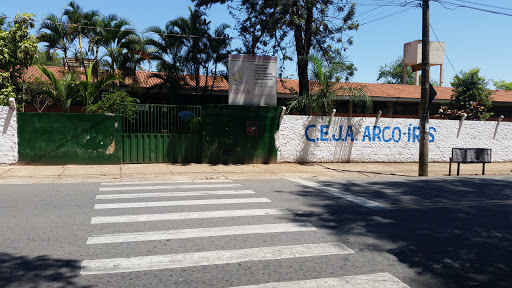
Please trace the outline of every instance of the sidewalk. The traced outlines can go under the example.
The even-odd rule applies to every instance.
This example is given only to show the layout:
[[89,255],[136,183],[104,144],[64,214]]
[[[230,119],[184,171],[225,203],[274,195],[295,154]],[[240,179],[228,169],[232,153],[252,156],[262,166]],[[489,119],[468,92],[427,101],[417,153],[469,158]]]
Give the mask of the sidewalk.
[[[178,164],[166,163],[164,164],[133,164],[111,165],[76,165],[52,166],[0,165],[0,184],[64,183],[138,181],[206,180],[213,179],[260,179],[283,178],[343,178],[401,176],[408,176],[417,177],[418,171],[418,163],[318,163],[302,164],[290,163],[268,164],[223,165],[201,164]],[[486,164],[485,175],[511,175],[512,162]],[[429,163],[429,176],[448,176],[449,163]],[[481,175],[482,171],[482,164],[461,164],[460,176]],[[456,177],[457,164],[452,164],[452,177]]]

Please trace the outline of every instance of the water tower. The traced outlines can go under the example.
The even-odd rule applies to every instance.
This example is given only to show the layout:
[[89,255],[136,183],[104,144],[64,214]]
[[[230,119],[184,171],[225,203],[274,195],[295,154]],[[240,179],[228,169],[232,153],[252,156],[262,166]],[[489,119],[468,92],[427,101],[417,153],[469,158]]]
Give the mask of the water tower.
[[[411,66],[412,70],[415,74],[415,85],[419,85],[419,75],[418,71],[421,71],[422,61],[422,40],[417,40],[410,42],[404,44],[404,53],[403,60],[404,58],[403,73],[403,84],[406,84],[407,66]],[[439,86],[443,88],[443,76],[445,49],[445,42],[434,42],[430,41],[430,66],[440,66],[440,75]]]

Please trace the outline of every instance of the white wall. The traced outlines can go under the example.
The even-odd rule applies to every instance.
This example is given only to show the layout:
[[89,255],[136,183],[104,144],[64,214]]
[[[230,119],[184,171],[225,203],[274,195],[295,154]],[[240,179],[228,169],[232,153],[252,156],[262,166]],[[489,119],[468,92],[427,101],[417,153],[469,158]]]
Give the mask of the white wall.
[[[376,124],[376,118],[357,118],[333,117],[329,130],[321,125],[328,125],[329,119],[317,117],[285,115],[282,120],[279,131],[275,134],[278,153],[278,162],[417,162],[419,146],[419,119],[381,118]],[[512,122],[501,122],[496,130],[497,122],[467,121],[461,122],[457,120],[430,120],[429,127],[429,162],[448,162],[451,156],[451,148],[492,148],[492,162],[499,162],[512,161]],[[350,128],[353,130],[353,142],[351,138]],[[342,134],[340,139],[340,125],[342,129]]]
[[17,116],[16,112],[8,107],[0,106],[0,164],[8,164],[17,162],[18,158],[18,150],[17,127]]

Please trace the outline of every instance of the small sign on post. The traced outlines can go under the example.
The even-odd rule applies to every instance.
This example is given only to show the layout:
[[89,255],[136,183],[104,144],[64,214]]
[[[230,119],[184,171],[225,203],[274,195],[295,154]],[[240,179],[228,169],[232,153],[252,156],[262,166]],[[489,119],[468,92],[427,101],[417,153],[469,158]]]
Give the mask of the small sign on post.
[[467,164],[472,163],[482,163],[483,165],[482,171],[482,175],[485,175],[485,163],[491,163],[492,150],[487,148],[452,148],[452,156],[450,159],[450,163],[449,176],[451,176],[451,162],[457,163],[457,176],[459,176],[460,168],[461,163]]

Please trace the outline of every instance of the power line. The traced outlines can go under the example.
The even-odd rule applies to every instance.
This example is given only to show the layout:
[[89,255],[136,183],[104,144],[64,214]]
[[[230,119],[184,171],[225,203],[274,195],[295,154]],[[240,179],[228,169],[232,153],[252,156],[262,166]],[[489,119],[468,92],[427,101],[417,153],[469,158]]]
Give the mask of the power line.
[[[485,8],[483,8],[472,6],[456,3],[443,0],[431,0],[438,3],[447,9],[454,10],[458,8],[464,8],[471,9],[494,14],[506,16],[512,16],[512,13],[493,10]],[[512,11],[510,8],[501,7],[497,6],[493,6],[493,7],[497,7],[499,9],[510,10]],[[471,3],[476,3],[477,5],[488,6],[492,6],[490,5],[484,5],[479,3],[473,2]],[[448,5],[453,7],[454,8],[450,8],[445,5]]]
[[439,38],[438,38],[436,33],[435,32],[435,31],[432,26],[430,22],[429,25],[437,40],[440,46],[443,51],[443,53],[446,57],[451,66],[455,73],[457,73],[456,69],[455,69],[453,64],[452,63],[450,59],[446,53],[444,48],[441,44]]
[[404,9],[388,15],[372,20],[366,22],[359,25],[362,26],[371,23],[376,22],[376,21],[391,17],[402,13],[408,12],[417,8],[419,7],[410,7],[405,9]]
[[167,36],[171,36],[187,38],[195,38],[218,39],[225,39],[223,40],[232,39],[242,39],[235,37],[216,37],[208,36],[188,35],[184,35],[172,33],[161,33],[146,31],[140,31],[132,29],[121,29],[106,27],[92,26],[76,24],[65,23],[57,22],[53,22],[46,20],[39,20],[23,18],[9,17],[4,15],[0,15],[0,18],[15,19],[32,20],[38,23],[47,23],[65,26],[70,27],[77,27],[91,29],[100,29],[117,31],[124,32],[131,32],[143,34],[149,34]]

